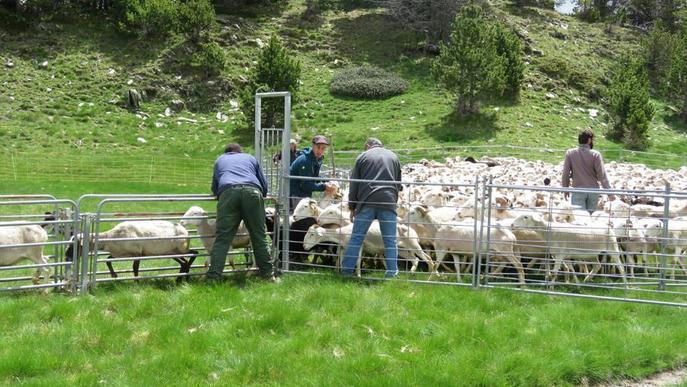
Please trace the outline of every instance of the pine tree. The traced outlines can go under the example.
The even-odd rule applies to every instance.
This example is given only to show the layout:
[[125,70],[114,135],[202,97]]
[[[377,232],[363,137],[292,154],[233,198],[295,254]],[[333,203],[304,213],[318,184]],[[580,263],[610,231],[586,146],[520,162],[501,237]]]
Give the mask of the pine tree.
[[669,75],[669,89],[674,96],[679,100],[682,106],[680,114],[684,121],[687,122],[687,28],[683,28],[682,32],[676,37]]
[[495,30],[497,54],[505,60],[505,76],[506,84],[505,93],[512,95],[517,95],[520,89],[521,84],[524,77],[524,70],[525,66],[522,57],[522,44],[517,36],[497,23]]
[[[254,96],[256,92],[279,91],[290,91],[293,103],[297,100],[301,70],[300,62],[292,58],[277,37],[273,35],[266,46],[261,50],[256,66],[251,69],[249,84],[241,94],[243,111],[247,119],[254,117],[255,107]],[[283,112],[283,102],[278,99],[268,99],[263,101],[262,109],[265,119],[265,126],[270,127],[275,126],[277,116]]]
[[496,32],[494,26],[487,21],[483,14],[483,9],[473,4],[462,8],[455,19],[449,44],[441,46],[441,53],[432,66],[432,74],[438,81],[442,85],[456,96],[456,111],[462,115],[468,115],[479,111],[479,102],[487,100],[503,93],[506,87],[505,59],[498,55],[496,47]]
[[649,99],[649,84],[647,66],[643,59],[638,59],[631,54],[622,58],[616,66],[609,89],[609,108],[613,121],[613,126],[607,133],[610,139],[623,141],[631,149],[645,150],[648,146],[648,127],[654,115],[654,109]]

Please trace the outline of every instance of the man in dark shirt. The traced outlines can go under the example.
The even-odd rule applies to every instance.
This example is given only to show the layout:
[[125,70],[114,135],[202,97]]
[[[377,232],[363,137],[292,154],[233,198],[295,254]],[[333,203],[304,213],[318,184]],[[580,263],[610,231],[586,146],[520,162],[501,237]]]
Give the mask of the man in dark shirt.
[[211,280],[220,280],[225,266],[227,252],[242,220],[248,230],[257,265],[261,276],[273,282],[278,282],[274,272],[274,264],[271,259],[266,234],[264,198],[268,191],[267,181],[257,161],[252,155],[241,153],[241,148],[239,144],[232,143],[226,146],[225,153],[215,161],[211,190],[218,199],[216,228],[216,238],[211,254],[211,263],[206,277]]
[[[319,177],[320,171],[323,161],[325,152],[330,141],[323,135],[317,135],[312,140],[312,147],[307,147],[300,151],[299,155],[292,163],[290,167],[290,175],[294,176],[313,177]],[[325,191],[330,192],[335,189],[334,186],[328,183],[310,180],[290,179],[290,195],[291,201],[290,208],[291,212],[302,198],[311,197],[313,191]]]
[[357,158],[350,179],[366,180],[370,182],[351,182],[349,193],[349,207],[354,220],[352,234],[344,254],[342,265],[342,274],[347,275],[352,275],[356,265],[364,239],[374,219],[378,219],[385,250],[386,277],[394,277],[398,275],[397,255],[398,257],[397,242],[396,208],[400,189],[401,173],[400,162],[396,154],[384,148],[380,140],[370,137],[365,144],[366,151]]

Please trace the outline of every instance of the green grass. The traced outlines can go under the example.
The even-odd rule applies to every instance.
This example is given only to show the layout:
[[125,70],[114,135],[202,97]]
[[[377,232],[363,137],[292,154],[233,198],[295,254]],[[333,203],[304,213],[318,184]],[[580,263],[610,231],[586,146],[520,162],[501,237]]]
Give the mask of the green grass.
[[[451,96],[437,88],[428,71],[432,58],[416,51],[418,38],[376,9],[331,13],[311,23],[301,20],[302,1],[285,7],[220,17],[224,21],[215,35],[229,56],[226,72],[210,82],[183,61],[190,55],[187,44],[175,37],[166,42],[131,39],[114,34],[104,21],[86,18],[46,20],[19,34],[0,32],[0,168],[0,194],[45,193],[75,200],[87,193],[208,193],[212,161],[228,142],[238,141],[252,151],[253,127],[230,104],[258,50],[251,40],[277,34],[303,64],[302,95],[293,108],[293,129],[303,140],[324,132],[333,139],[339,167],[350,163],[367,136],[377,136],[407,161],[463,155],[516,156],[560,163],[563,153],[511,148],[505,146],[562,149],[574,146],[579,130],[591,125],[599,134],[610,122],[594,90],[602,84],[618,54],[641,47],[640,35],[622,27],[607,35],[602,24],[588,24],[551,12],[528,8],[519,10],[499,2],[499,16],[515,28],[526,29],[532,48],[544,51],[544,57],[529,56],[524,85],[518,100],[498,101],[484,106],[480,115],[467,119],[454,115]],[[211,286],[192,281],[190,285],[171,286],[172,280],[100,286],[93,294],[80,297],[26,293],[0,296],[0,321],[4,327],[0,349],[0,384],[39,385],[196,385],[200,384],[345,385],[574,385],[639,377],[685,364],[683,309],[523,294],[504,290],[474,290],[445,286],[427,286],[398,282],[367,286],[323,277],[286,276],[284,283],[276,287],[238,277],[228,284]],[[663,168],[684,165],[687,126],[677,119],[672,105],[655,96],[657,114],[650,126],[650,151],[670,153],[671,157],[632,153],[600,137],[597,146],[607,159],[640,162]],[[328,91],[331,76],[342,67],[334,61],[349,65],[370,64],[392,71],[410,82],[406,94],[376,101],[334,97]],[[117,205],[112,211],[156,210],[182,212],[193,203],[212,209],[209,202]],[[123,94],[131,87],[146,91],[140,115],[123,108]],[[190,109],[168,117],[162,113],[173,98],[182,98]],[[566,64],[561,75],[544,72],[560,61]],[[551,36],[566,22],[566,41]],[[226,114],[227,122],[216,118],[217,111]],[[598,117],[590,117],[589,109],[599,109]],[[12,69],[3,66],[7,59],[15,63]],[[17,212],[5,205],[2,213]],[[94,201],[83,208],[94,211]]]
[[33,385],[115,384],[120,385],[255,385],[259,384],[280,385],[572,385],[641,377],[662,369],[683,365],[687,335],[681,328],[685,310],[650,306],[535,296],[515,292],[415,285],[399,282],[369,285],[343,282],[327,277],[287,276],[282,284],[276,286],[239,278],[217,286],[196,283],[175,287],[163,281],[134,285],[102,286],[91,296],[73,298],[57,295],[5,295],[0,306],[0,320],[5,328],[0,349],[0,382],[4,384]]

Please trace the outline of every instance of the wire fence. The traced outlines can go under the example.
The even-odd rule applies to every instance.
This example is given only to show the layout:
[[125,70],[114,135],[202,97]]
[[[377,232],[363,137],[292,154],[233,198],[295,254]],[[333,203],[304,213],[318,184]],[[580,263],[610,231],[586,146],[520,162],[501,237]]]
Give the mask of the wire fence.
[[158,155],[94,154],[54,154],[56,155],[9,152],[0,156],[0,180],[4,181],[29,180],[75,182],[122,182],[156,184],[200,184],[207,185],[212,175],[212,168],[214,157],[201,158],[195,157],[179,157]]
[[[16,152],[7,152],[0,155],[0,181],[33,180],[71,182],[121,182],[143,184],[168,184],[207,185],[212,176],[212,166],[217,155],[209,155],[205,157],[183,157],[159,155],[93,154],[89,153],[47,154]],[[529,160],[540,160],[556,164],[562,162],[566,149],[537,148],[494,145],[483,146],[450,146],[404,149],[389,148],[395,151],[403,163],[419,162],[423,159],[443,161],[448,157],[464,158],[471,156],[477,159],[484,157],[513,157]],[[670,169],[677,169],[687,164],[687,156],[673,154],[600,149],[606,161],[641,163],[651,168]],[[346,177],[361,150],[331,152],[325,158],[323,171],[327,176],[338,177]]]

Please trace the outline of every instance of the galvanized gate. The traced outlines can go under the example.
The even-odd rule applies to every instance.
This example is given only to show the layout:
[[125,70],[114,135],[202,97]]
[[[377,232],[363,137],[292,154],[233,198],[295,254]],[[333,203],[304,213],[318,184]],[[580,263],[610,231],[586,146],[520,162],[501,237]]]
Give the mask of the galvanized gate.
[[[76,227],[74,216],[77,211],[76,203],[70,200],[60,200],[51,195],[0,195],[0,231],[7,239],[0,247],[0,255],[4,266],[0,266],[0,291],[8,291],[34,289],[48,289],[52,288],[72,291],[75,287],[78,270],[73,256],[67,256],[66,248],[74,243],[70,238]],[[18,264],[22,258],[31,260],[33,264]],[[34,272],[33,276],[28,274]]]
[[[268,92],[266,93],[256,93],[255,98],[255,156],[263,170],[268,182],[268,195],[275,197],[281,197],[284,195],[282,181],[284,175],[288,175],[288,171],[290,155],[289,144],[291,133],[291,94],[288,92]],[[264,128],[262,125],[262,100],[268,98],[284,98],[284,128]]]

